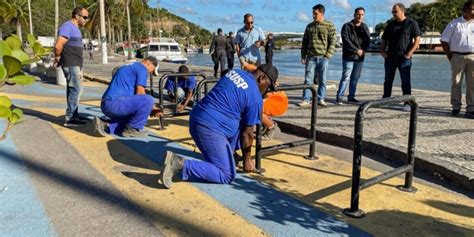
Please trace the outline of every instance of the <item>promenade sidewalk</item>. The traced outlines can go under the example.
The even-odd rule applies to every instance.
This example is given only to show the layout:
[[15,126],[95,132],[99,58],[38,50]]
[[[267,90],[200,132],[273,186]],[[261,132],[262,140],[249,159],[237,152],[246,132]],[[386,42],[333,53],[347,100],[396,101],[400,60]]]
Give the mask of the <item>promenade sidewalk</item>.
[[[412,94],[416,97],[419,107],[416,142],[416,171],[424,170],[428,174],[442,179],[470,191],[474,190],[474,119],[464,118],[464,110],[459,117],[451,116],[450,96],[449,92],[441,92],[413,89]],[[369,109],[364,123],[364,140],[363,147],[364,151],[393,160],[404,161],[408,142],[409,112],[403,112],[401,104],[386,107]],[[335,105],[335,97],[338,81],[331,81],[339,78],[330,78],[326,102],[328,102],[328,107],[318,107],[317,118],[317,140],[326,143],[352,149],[354,132],[354,120],[356,112],[360,104],[348,103],[341,105]],[[309,130],[310,122],[310,109],[297,107],[301,97],[301,91],[292,91],[288,93],[290,100],[289,110],[285,116],[277,118],[283,131],[289,133],[305,133]],[[126,63],[125,57],[116,54],[113,58],[109,58],[109,64],[103,65],[97,62],[85,61],[84,74],[86,78],[107,81],[111,79],[110,73],[114,67]],[[380,99],[383,91],[382,85],[359,84],[356,98],[363,102],[369,100]],[[304,76],[296,77],[280,76],[279,83],[283,85],[301,84]],[[202,71],[209,75],[213,75],[210,68],[189,65],[193,71]],[[176,70],[179,65],[167,63],[160,63],[160,69],[169,69]],[[394,84],[392,96],[402,95],[400,86]]]

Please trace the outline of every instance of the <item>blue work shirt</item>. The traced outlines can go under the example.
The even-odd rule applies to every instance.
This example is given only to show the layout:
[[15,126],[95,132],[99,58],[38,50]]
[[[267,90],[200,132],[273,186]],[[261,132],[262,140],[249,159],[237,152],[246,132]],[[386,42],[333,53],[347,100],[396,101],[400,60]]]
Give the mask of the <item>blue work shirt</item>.
[[240,53],[239,57],[244,57],[246,61],[251,61],[260,63],[261,59],[259,48],[255,44],[256,41],[261,41],[265,39],[264,33],[260,27],[254,26],[251,31],[247,32],[244,27],[237,31],[234,43],[240,45]]
[[103,96],[102,99],[106,99],[111,100],[118,97],[129,96],[135,95],[137,86],[141,86],[146,87],[148,74],[147,68],[142,63],[138,62],[134,62],[134,63],[122,66],[118,69]]
[[[178,87],[180,87],[185,91],[193,91],[196,86],[196,80],[194,76],[189,76],[186,78],[182,77],[178,77]],[[169,92],[174,92],[175,90],[176,85],[175,84],[175,77],[169,77],[166,82],[164,88]]]
[[248,126],[252,126],[260,123],[260,119],[262,107],[262,96],[255,80],[251,74],[245,71],[238,69],[230,71],[224,75],[208,94],[194,107],[190,114],[190,123],[195,122],[207,127],[230,138],[239,135],[243,127]]

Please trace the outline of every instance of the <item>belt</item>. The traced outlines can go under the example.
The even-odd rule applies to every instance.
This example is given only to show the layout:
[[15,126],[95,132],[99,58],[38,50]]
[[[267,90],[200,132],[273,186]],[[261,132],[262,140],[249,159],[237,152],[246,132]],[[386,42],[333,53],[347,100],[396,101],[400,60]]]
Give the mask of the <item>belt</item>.
[[474,52],[451,52],[455,54],[468,55],[474,54]]

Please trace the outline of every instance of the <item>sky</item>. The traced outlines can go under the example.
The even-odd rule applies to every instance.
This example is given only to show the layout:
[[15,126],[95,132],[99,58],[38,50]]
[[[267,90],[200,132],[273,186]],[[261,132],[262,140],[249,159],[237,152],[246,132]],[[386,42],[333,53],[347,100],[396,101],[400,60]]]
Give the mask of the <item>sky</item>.
[[243,27],[243,16],[247,13],[253,14],[255,25],[260,27],[266,32],[303,32],[307,24],[313,21],[312,16],[312,7],[317,4],[322,4],[326,7],[325,18],[336,25],[337,30],[341,29],[342,25],[353,18],[354,9],[361,6],[366,9],[365,21],[370,28],[378,23],[387,21],[391,16],[391,9],[394,3],[398,2],[403,3],[407,7],[416,2],[425,3],[435,2],[432,0],[422,0],[418,1],[408,0],[322,0],[318,1],[300,0],[150,0],[148,4],[152,7],[156,7],[158,2],[161,7],[212,32],[216,31],[218,28],[222,28],[224,32],[235,31]]

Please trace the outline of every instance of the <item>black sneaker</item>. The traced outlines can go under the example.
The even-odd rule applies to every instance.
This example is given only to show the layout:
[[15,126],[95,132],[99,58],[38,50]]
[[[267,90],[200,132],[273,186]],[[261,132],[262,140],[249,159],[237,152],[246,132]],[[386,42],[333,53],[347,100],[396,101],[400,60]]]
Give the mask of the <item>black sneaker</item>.
[[457,116],[460,112],[460,109],[453,109],[451,112],[451,113],[453,116]]
[[124,137],[135,138],[142,138],[148,136],[148,132],[145,130],[140,130],[133,128],[128,127],[122,132],[122,136]]
[[357,99],[353,98],[348,98],[348,102],[359,103],[359,101]]
[[73,118],[70,120],[65,122],[64,125],[66,127],[75,127],[82,126],[88,123],[85,121],[80,120],[77,118]]
[[466,112],[465,114],[465,117],[468,118],[474,119],[474,111],[470,112]]
[[339,97],[337,98],[336,99],[336,104],[339,105],[343,105],[343,101],[342,103],[343,99]]
[[164,164],[162,167],[161,174],[160,178],[163,185],[167,188],[171,188],[172,184],[172,179],[176,173],[178,173],[182,168],[184,160],[183,158],[177,155],[170,151],[166,151],[165,156]]
[[104,121],[103,121],[98,117],[94,117],[94,133],[99,136],[102,137],[103,137],[107,136],[106,127],[107,127],[107,123]]

